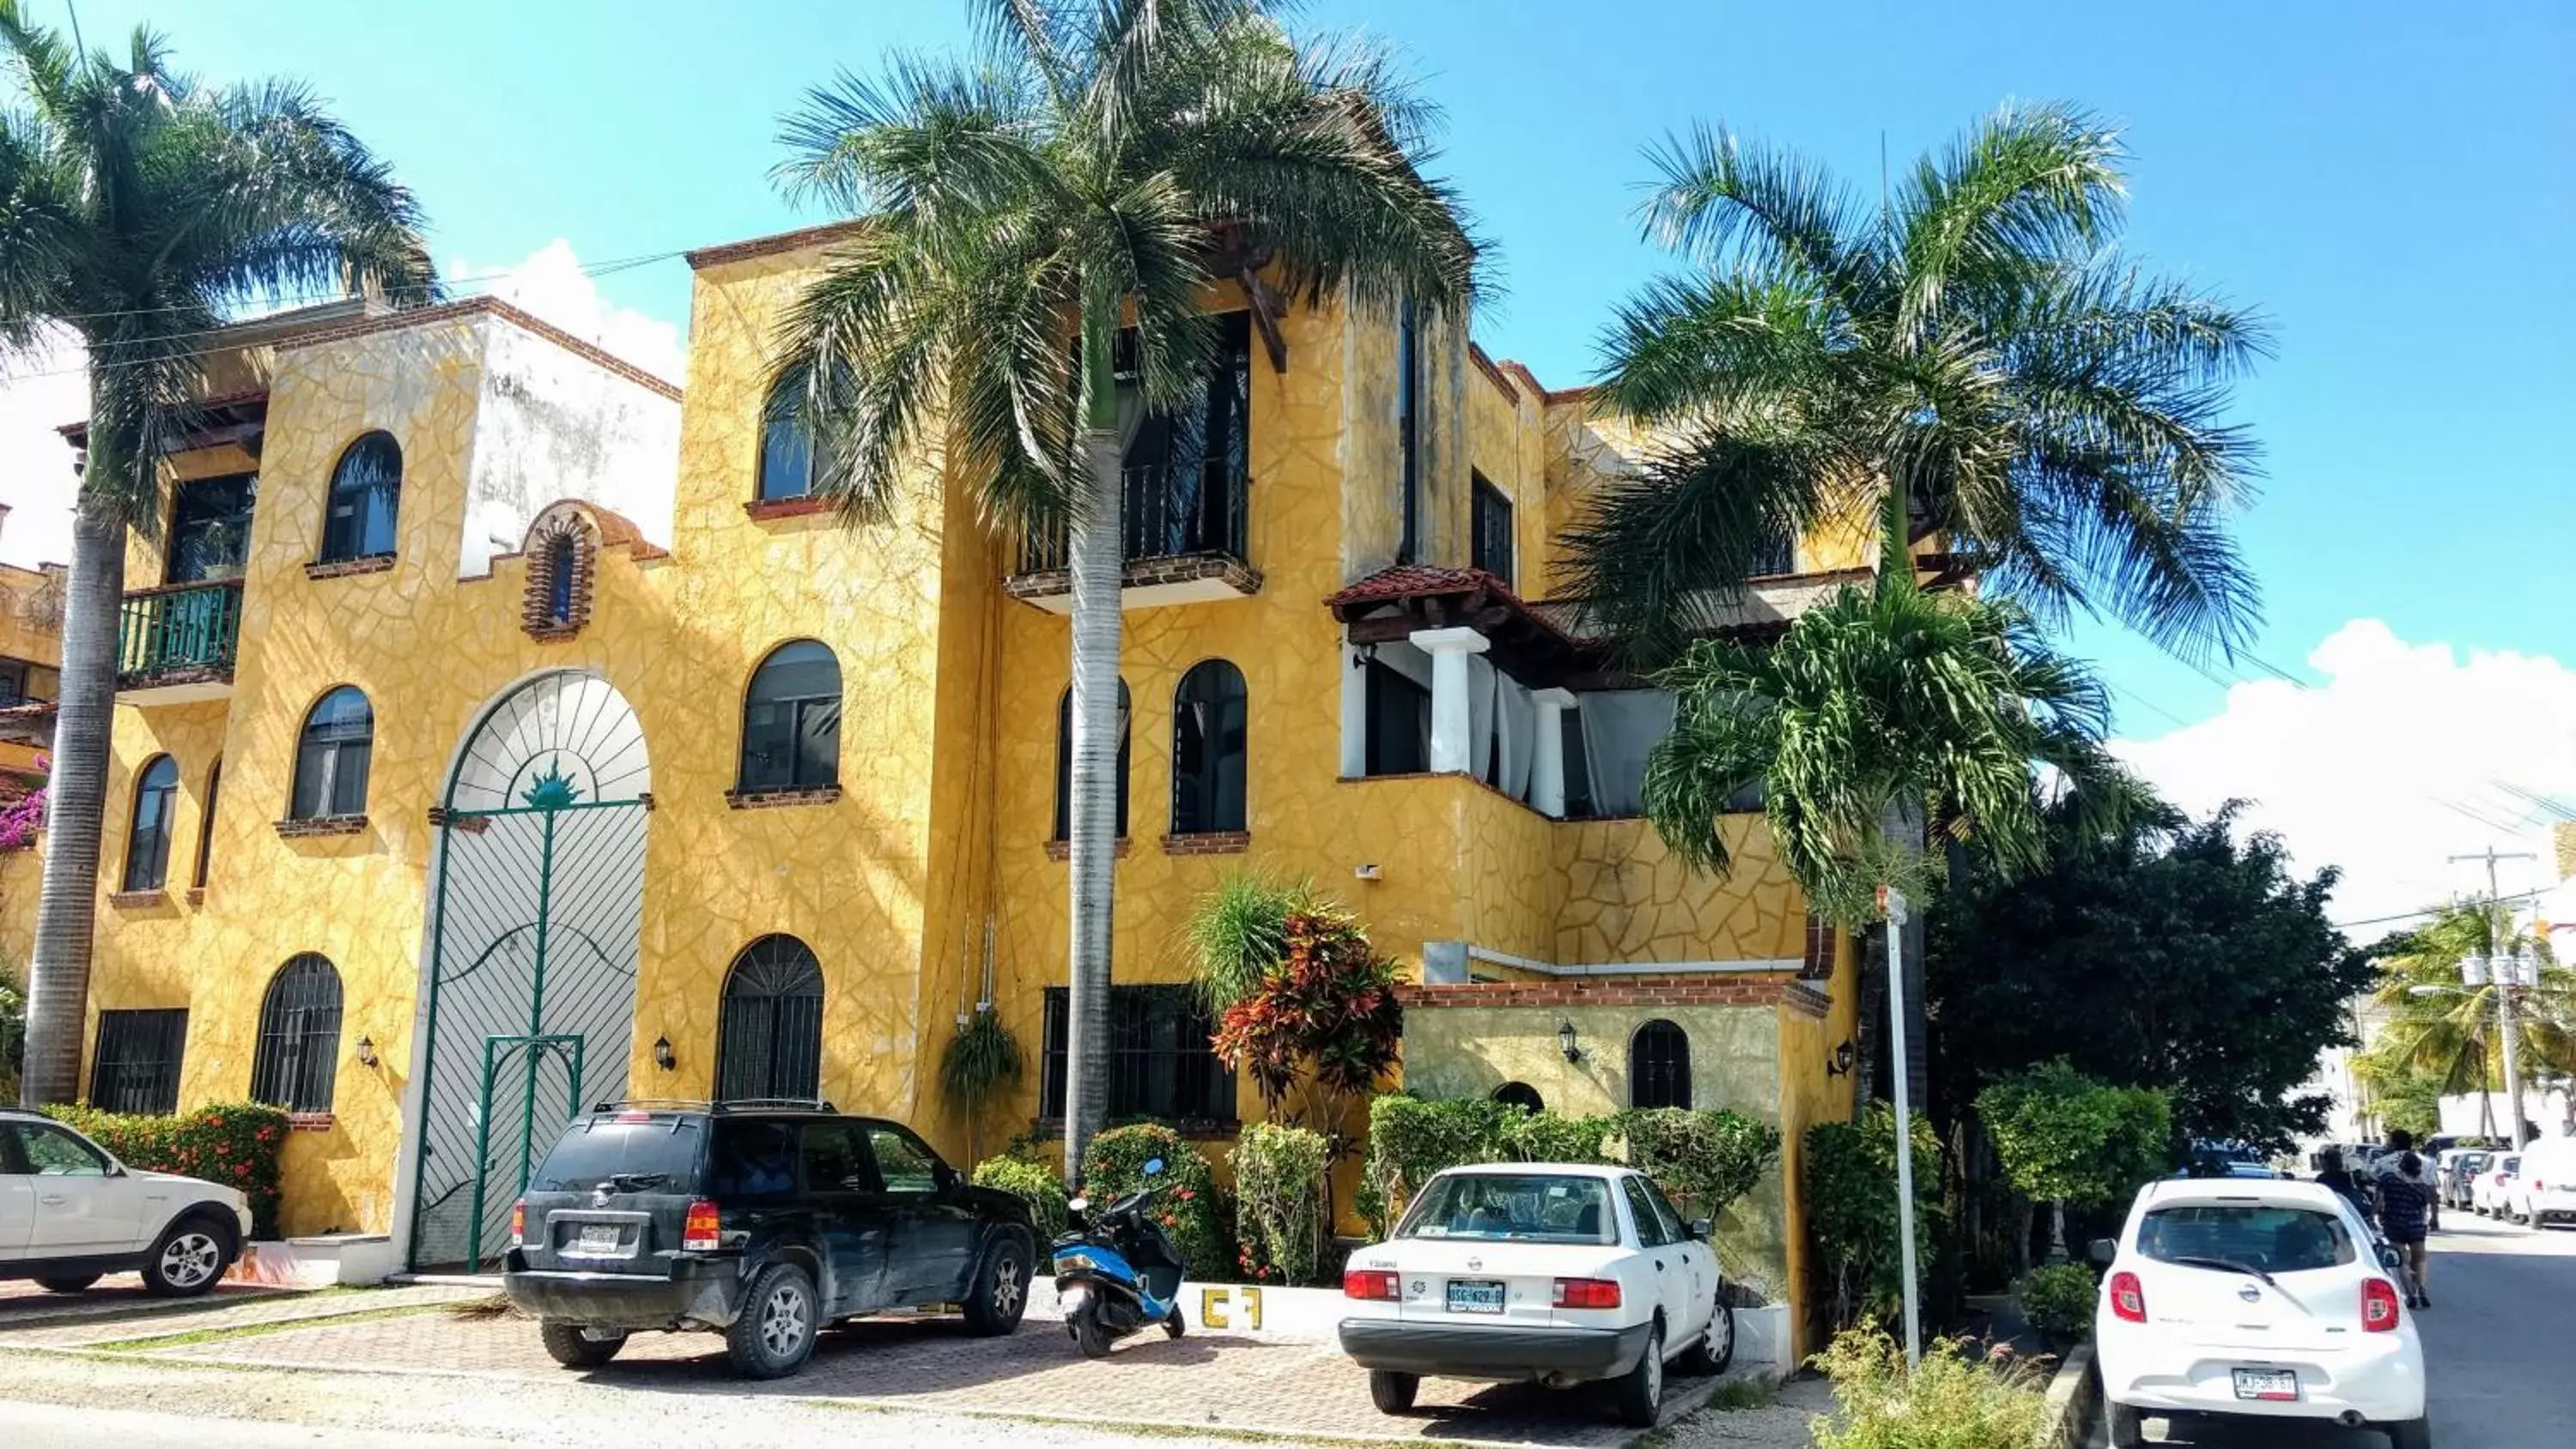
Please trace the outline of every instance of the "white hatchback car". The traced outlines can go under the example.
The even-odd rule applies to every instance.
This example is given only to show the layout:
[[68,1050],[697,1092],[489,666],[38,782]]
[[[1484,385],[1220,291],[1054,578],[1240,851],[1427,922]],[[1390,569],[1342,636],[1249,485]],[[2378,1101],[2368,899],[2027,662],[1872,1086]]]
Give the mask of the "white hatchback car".
[[2525,1146],[2513,1174],[2504,1182],[2505,1216],[2536,1228],[2555,1222],[2576,1220],[2576,1137],[2538,1138]]
[[2499,1218],[2506,1216],[2511,1188],[2521,1162],[2521,1154],[2513,1152],[2492,1152],[2485,1166],[2472,1181],[2471,1196],[2473,1211],[2481,1215]]
[[0,1108],[0,1279],[31,1279],[53,1292],[79,1292],[107,1273],[139,1270],[147,1293],[165,1297],[199,1296],[213,1287],[249,1237],[252,1219],[245,1196],[236,1189],[188,1177],[130,1170],[85,1135],[40,1113]]
[[2427,1449],[2425,1365],[2418,1333],[2386,1263],[2376,1258],[2371,1234],[2343,1197],[2314,1182],[2186,1180],[2153,1182],[2139,1193],[2120,1238],[2095,1243],[2094,1256],[2108,1265],[2096,1319],[2096,1355],[2113,1445],[2125,1449],[2142,1444],[2141,1417],[2200,1416],[2315,1419],[2382,1429],[2396,1449]]
[[1424,1183],[1389,1240],[1359,1248],[1348,1259],[1344,1288],[1349,1309],[1338,1330],[1343,1350],[1370,1373],[1371,1398],[1387,1414],[1411,1408],[1422,1376],[1569,1385],[1608,1380],[1619,1416],[1633,1427],[1653,1425],[1660,1409],[1667,1361],[1689,1374],[1720,1373],[1733,1354],[1734,1326],[1705,1220],[1685,1224],[1648,1177],[1630,1169],[1587,1165],[1499,1164],[1448,1169]]

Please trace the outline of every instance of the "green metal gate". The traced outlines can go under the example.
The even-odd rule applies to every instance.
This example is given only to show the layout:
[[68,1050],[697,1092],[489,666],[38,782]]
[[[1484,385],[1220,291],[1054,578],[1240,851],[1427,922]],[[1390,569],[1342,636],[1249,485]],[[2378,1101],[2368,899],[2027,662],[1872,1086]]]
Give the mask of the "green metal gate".
[[408,1260],[415,1268],[488,1269],[506,1248],[509,1209],[565,1122],[590,1104],[625,1096],[632,1045],[649,775],[641,729],[623,698],[595,675],[566,671],[538,677],[512,691],[487,713],[464,749],[435,821],[440,834],[430,927],[430,964],[423,1008],[427,1022]]

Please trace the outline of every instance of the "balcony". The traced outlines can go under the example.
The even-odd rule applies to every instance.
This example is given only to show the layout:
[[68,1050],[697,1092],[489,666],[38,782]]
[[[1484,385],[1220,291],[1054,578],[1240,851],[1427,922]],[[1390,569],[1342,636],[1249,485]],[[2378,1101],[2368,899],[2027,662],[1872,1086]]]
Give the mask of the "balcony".
[[[1262,576],[1247,563],[1248,479],[1229,463],[1215,462],[1203,467],[1174,469],[1159,465],[1130,468],[1123,473],[1121,607],[1129,610],[1177,604],[1238,599],[1258,593]],[[1007,593],[1055,614],[1071,612],[1069,531],[1061,524],[1028,534],[1022,541],[1017,571],[1004,580]]]
[[226,697],[231,693],[241,611],[242,583],[237,579],[174,584],[128,592],[123,602],[119,636],[118,683],[121,702],[136,705],[182,704]]

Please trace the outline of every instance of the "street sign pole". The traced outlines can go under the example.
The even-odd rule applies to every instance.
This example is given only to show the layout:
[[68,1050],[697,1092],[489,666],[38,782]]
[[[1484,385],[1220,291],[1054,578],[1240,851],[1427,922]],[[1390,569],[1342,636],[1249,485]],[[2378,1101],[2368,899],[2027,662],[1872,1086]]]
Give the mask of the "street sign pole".
[[1921,1346],[1916,1243],[1915,1204],[1910,1124],[1910,1082],[1906,1003],[1903,968],[1903,929],[1907,921],[1907,902],[1902,892],[1888,885],[1878,888],[1878,902],[1887,922],[1891,1058],[1905,1339],[1909,1370],[1919,1367]]

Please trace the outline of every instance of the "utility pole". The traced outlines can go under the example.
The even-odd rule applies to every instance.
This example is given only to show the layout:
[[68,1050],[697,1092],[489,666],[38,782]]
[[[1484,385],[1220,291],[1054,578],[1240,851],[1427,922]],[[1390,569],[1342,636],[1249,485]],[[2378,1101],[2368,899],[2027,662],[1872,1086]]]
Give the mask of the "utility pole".
[[1878,903],[1887,920],[1892,1077],[1905,1339],[1909,1371],[1920,1366],[1920,1322],[1918,1302],[1914,1188],[1911,1147],[1906,995],[1904,984],[1902,935],[1909,914],[1905,894],[1891,885],[1878,888]]
[[2531,852],[2498,853],[2491,845],[2483,854],[2450,855],[2451,862],[2484,861],[2489,879],[2488,920],[2489,947],[2488,974],[2497,989],[2507,1104],[2508,1134],[2513,1150],[2518,1151],[2525,1145],[2522,1133],[2524,1120],[2519,1065],[2518,1028],[2515,994],[2520,972],[2518,960],[2505,949],[2507,919],[2498,885],[2497,866],[2501,860],[2536,860]]

